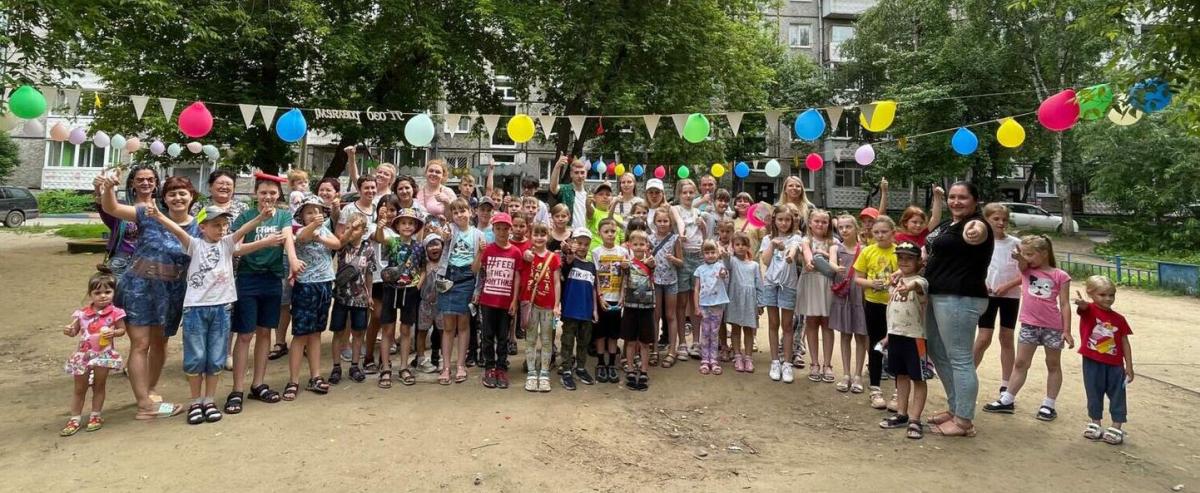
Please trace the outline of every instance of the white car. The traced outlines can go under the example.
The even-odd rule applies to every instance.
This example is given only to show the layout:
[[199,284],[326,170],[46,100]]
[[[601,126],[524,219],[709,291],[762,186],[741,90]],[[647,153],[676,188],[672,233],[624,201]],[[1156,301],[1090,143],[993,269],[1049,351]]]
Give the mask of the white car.
[[[1010,224],[1019,229],[1062,231],[1063,218],[1058,215],[1054,215],[1035,205],[1020,203],[1002,203],[1010,210]],[[1079,227],[1077,222],[1071,221],[1072,232],[1079,232]]]

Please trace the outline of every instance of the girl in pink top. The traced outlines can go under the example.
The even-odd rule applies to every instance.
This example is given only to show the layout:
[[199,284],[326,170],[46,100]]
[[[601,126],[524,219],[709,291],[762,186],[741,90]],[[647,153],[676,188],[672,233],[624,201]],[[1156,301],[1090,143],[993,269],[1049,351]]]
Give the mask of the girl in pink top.
[[78,338],[78,347],[65,364],[65,370],[74,377],[74,390],[71,405],[72,416],[60,433],[61,437],[74,435],[82,426],[82,411],[88,388],[91,387],[93,394],[91,411],[86,426],[87,432],[99,430],[103,425],[101,414],[106,394],[106,381],[109,370],[120,370],[124,363],[116,350],[113,340],[125,334],[125,311],[112,304],[116,285],[116,278],[105,268],[90,278],[88,288],[90,303],[72,314],[72,322],[62,330],[65,335]]
[[447,205],[457,198],[453,190],[443,184],[448,171],[445,161],[439,158],[428,161],[425,172],[426,183],[417,191],[416,199],[424,210],[431,216],[444,220]]

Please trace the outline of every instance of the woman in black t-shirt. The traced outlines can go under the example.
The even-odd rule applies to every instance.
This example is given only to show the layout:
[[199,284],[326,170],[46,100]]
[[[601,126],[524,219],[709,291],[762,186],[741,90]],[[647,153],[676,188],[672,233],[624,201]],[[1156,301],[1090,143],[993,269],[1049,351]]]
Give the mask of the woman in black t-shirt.
[[972,350],[976,324],[987,303],[986,275],[993,248],[993,234],[979,212],[979,190],[970,182],[958,182],[950,187],[947,197],[951,218],[937,226],[928,236],[926,250],[928,255],[925,276],[929,284],[930,308],[927,312],[926,333],[929,354],[936,367],[945,390],[949,408],[929,419],[933,433],[949,436],[975,436],[973,422],[978,386]]

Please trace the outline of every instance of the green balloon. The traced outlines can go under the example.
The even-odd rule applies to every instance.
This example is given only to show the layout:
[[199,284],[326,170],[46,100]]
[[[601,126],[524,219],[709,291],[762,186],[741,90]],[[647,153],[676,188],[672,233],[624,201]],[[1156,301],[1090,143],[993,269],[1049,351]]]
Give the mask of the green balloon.
[[1080,107],[1080,118],[1084,120],[1097,120],[1104,117],[1113,100],[1113,92],[1111,88],[1108,84],[1100,84],[1080,90],[1077,94],[1076,99]]
[[707,118],[702,113],[692,113],[687,119],[685,124],[683,133],[685,140],[691,143],[698,143],[704,141],[708,136],[710,132],[710,124]]
[[46,109],[46,99],[38,90],[31,86],[26,85],[19,88],[11,94],[9,101],[9,105],[11,112],[19,118],[28,119],[33,119],[39,117],[45,113]]
[[685,165],[681,165],[677,170],[677,174],[678,178],[682,179],[686,179],[690,176],[690,172],[689,168]]

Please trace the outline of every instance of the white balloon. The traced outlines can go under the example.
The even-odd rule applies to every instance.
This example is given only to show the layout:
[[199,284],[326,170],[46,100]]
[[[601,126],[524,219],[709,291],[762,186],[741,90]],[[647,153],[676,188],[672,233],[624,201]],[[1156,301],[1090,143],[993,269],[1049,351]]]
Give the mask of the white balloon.
[[174,158],[179,156],[181,154],[182,148],[178,143],[171,143],[167,148],[167,152],[169,156]]
[[93,136],[92,140],[95,146],[100,148],[104,148],[109,146],[111,138],[103,131],[97,131]]
[[33,119],[26,122],[23,127],[23,131],[26,136],[40,138],[45,136],[45,129],[42,123],[37,119]]
[[781,174],[782,169],[780,163],[775,159],[771,159],[765,164],[764,171],[767,176],[772,178],[777,177]]
[[205,145],[202,147],[202,151],[210,160],[215,161],[219,158],[219,150],[215,146],[210,144],[211,145]]
[[119,151],[123,149],[126,143],[126,140],[124,136],[120,134],[116,134],[110,138],[110,145]]
[[9,131],[15,128],[20,122],[18,118],[10,112],[0,115],[0,131]]
[[202,148],[203,147],[201,143],[193,141],[187,144],[186,147],[189,151],[193,153],[197,153],[201,152]]

